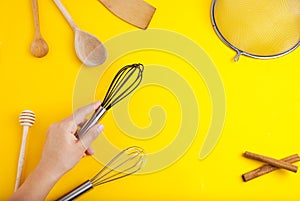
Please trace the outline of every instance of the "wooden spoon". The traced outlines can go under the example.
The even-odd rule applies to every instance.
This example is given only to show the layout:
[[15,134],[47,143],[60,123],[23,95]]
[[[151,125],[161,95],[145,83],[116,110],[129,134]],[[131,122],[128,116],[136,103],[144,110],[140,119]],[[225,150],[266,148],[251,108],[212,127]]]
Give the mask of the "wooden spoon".
[[55,3],[68,22],[71,27],[72,28],[75,35],[75,47],[76,53],[81,62],[87,66],[97,66],[101,64],[105,61],[107,57],[107,53],[105,48],[103,44],[94,36],[90,34],[79,29],[73,20],[68,12],[59,0],[54,0]]
[[48,52],[48,46],[46,42],[42,37],[40,31],[39,19],[38,8],[38,0],[32,0],[32,6],[34,19],[35,31],[35,36],[34,40],[31,45],[31,49],[30,50],[33,56],[40,58],[45,56]]

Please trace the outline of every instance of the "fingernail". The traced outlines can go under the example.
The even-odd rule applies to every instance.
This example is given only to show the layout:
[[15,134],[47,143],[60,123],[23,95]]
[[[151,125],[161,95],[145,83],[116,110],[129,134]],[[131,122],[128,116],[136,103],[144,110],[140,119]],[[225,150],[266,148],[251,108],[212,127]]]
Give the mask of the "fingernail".
[[99,101],[94,102],[94,110],[96,110],[101,104],[102,103],[98,100]]
[[89,154],[92,155],[94,154],[94,150],[90,148],[89,149]]
[[103,131],[104,127],[104,125],[103,124],[99,124],[99,126],[98,124],[96,130],[97,128],[97,132],[99,132],[99,133]]

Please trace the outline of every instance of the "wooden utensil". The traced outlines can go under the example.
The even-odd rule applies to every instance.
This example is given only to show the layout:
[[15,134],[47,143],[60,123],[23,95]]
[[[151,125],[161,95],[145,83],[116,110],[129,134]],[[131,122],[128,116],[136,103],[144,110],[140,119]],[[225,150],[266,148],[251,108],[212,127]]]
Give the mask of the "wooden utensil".
[[31,49],[30,50],[33,56],[40,58],[45,56],[46,55],[47,55],[49,49],[47,44],[45,40],[43,38],[40,31],[39,19],[38,8],[38,0],[32,0],[32,7],[34,19],[35,31],[35,35],[34,40],[31,45]]
[[35,121],[35,115],[33,111],[28,110],[24,110],[20,115],[19,120],[20,123],[23,128],[23,132],[21,146],[18,162],[18,166],[16,180],[15,187],[14,191],[16,191],[20,185],[22,174],[23,167],[24,163],[24,157],[25,153],[26,143],[28,132],[29,127],[33,126],[33,125]]
[[81,62],[87,66],[97,66],[101,64],[105,61],[107,57],[107,53],[105,48],[103,44],[94,36],[93,35],[83,31],[79,29],[73,20],[68,12],[59,0],[54,0],[55,3],[68,22],[71,27],[72,28],[75,35],[75,47],[76,53]]
[[143,29],[147,29],[148,26],[155,12],[156,8],[142,0],[99,0],[104,6],[114,14],[123,20],[139,28]]

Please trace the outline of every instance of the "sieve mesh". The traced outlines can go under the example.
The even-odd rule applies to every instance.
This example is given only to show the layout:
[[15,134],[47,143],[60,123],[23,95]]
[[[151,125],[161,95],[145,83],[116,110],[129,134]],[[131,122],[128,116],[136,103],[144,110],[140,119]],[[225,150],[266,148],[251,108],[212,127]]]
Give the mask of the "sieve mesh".
[[232,48],[237,51],[238,55],[236,59],[238,60],[239,55],[242,54],[252,57],[259,58],[271,58],[280,56],[288,53],[293,50],[299,45],[300,33],[300,0],[213,0],[212,9],[212,19],[215,30],[224,42]]

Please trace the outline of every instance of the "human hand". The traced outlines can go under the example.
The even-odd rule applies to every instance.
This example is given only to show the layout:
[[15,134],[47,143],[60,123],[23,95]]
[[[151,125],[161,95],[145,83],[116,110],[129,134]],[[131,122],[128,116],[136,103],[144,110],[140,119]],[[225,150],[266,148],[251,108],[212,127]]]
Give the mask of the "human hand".
[[49,128],[41,159],[38,165],[33,172],[29,175],[21,186],[9,200],[12,201],[34,201],[45,200],[47,195],[58,180],[62,176],[79,162],[81,158],[87,154],[91,154],[91,149],[88,148],[96,137],[100,134],[104,127],[98,124],[92,127],[80,140],[76,138],[74,134],[76,133],[77,129],[84,121],[86,116],[100,106],[100,102],[96,102],[80,109],[69,117],[59,122],[54,124]]
[[85,153],[90,154],[94,151],[88,148],[95,139],[103,130],[104,126],[97,124],[90,129],[81,139],[77,139],[74,134],[75,134],[78,128],[84,121],[86,116],[91,113],[100,106],[100,102],[96,102],[77,110],[74,114],[63,120],[50,126],[50,127],[47,133],[47,136],[42,155],[39,165],[48,170],[54,177],[59,178],[64,174],[75,166],[85,154]]

